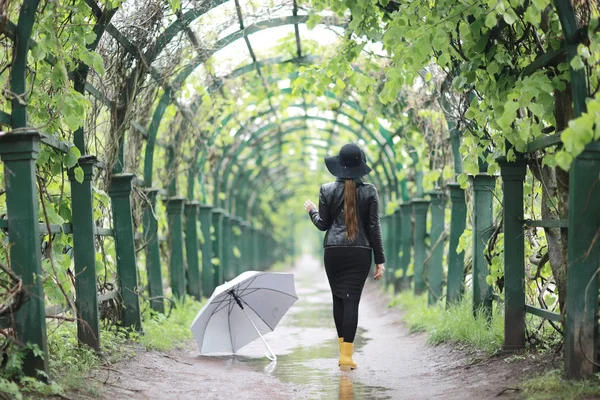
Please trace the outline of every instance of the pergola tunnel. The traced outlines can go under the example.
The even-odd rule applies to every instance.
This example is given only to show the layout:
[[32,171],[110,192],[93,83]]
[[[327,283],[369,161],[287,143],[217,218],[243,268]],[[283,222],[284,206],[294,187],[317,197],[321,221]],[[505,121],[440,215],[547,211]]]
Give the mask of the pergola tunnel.
[[301,203],[308,198],[318,201],[319,185],[332,180],[322,161],[348,142],[360,145],[373,171],[366,179],[377,187],[387,263],[383,290],[427,295],[429,304],[455,305],[466,296],[472,300],[474,314],[504,313],[504,350],[518,352],[549,331],[561,336],[567,378],[593,376],[598,366],[598,271],[600,267],[600,95],[600,7],[592,0],[481,1],[449,0],[441,2],[298,0],[25,0],[0,3],[1,78],[4,90],[0,118],[0,323],[5,339],[24,347],[23,374],[32,377],[50,373],[47,321],[58,319],[77,324],[77,342],[100,351],[103,326],[115,324],[129,331],[142,332],[146,307],[162,315],[188,297],[203,302],[218,286],[244,272],[293,265],[300,254],[320,249],[322,237],[311,231]]

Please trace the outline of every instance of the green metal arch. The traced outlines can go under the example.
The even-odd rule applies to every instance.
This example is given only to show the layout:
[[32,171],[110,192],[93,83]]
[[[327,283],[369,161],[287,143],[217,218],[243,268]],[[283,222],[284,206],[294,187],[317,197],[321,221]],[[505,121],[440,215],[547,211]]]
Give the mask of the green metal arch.
[[[302,121],[309,120],[318,120],[332,123],[347,130],[352,134],[353,134],[360,138],[361,136],[349,126],[338,121],[328,119],[323,117],[309,116],[305,115],[305,116],[290,117],[281,121],[281,123],[298,120]],[[269,123],[259,129],[251,135],[251,139],[271,128],[277,128],[279,125],[273,123]],[[236,159],[239,154],[247,147],[251,140],[246,140],[238,146],[231,158],[232,161]],[[392,188],[396,191],[397,187],[395,184],[395,180],[391,178],[386,168],[384,166],[384,172],[388,182],[388,186]],[[216,206],[220,204],[218,194],[220,191],[220,181],[216,180],[214,197]],[[215,171],[220,171],[222,170],[221,166],[226,154],[231,147],[230,145],[224,152],[222,157],[220,157]],[[225,170],[223,176],[227,176],[231,169],[229,165]],[[393,173],[394,178],[397,177]]]
[[[390,154],[383,152],[387,159],[387,163],[382,163],[382,164],[389,181],[390,176],[394,182],[395,192],[398,195],[397,188],[399,185],[403,196],[407,195],[406,183],[404,180],[399,183],[397,179],[396,172],[398,167],[401,167],[401,164],[395,163],[395,159],[391,159]],[[382,147],[381,143],[379,142],[374,133],[364,126],[354,117],[340,110],[339,114],[344,115],[354,122],[360,125],[362,130],[374,141]],[[351,131],[354,131],[357,137],[368,142],[368,140],[353,129],[348,129],[350,126],[334,120],[327,119],[327,121]],[[224,127],[234,114],[230,114],[223,119],[224,123],[220,124]],[[253,117],[250,121],[268,114],[271,111],[266,111]],[[200,162],[200,169],[206,159],[206,156],[202,155]],[[295,104],[289,106],[289,107],[304,108],[306,106]],[[214,134],[212,140],[220,133],[221,129],[220,127]],[[250,125],[250,123],[243,126],[236,134],[236,137],[245,126]],[[307,107],[317,107],[312,104],[306,104]],[[311,117],[314,119],[318,119],[323,117]],[[221,166],[222,160],[219,160],[219,167]]]
[[[265,187],[262,181],[262,176],[266,171],[270,170],[270,166],[278,162],[276,155],[270,155],[269,159],[262,163],[261,168],[253,171],[249,171],[244,173],[242,178],[243,182],[240,186],[240,193],[235,196],[230,193],[231,197],[235,197],[235,200],[240,202],[241,207],[235,206],[235,213],[240,216],[244,217],[248,217],[248,207],[245,205],[251,205],[250,199],[252,198],[252,194],[259,191],[263,192],[265,191]],[[288,182],[290,178],[290,174],[283,175],[281,178]],[[320,150],[327,150],[327,146],[322,146]],[[385,208],[385,202],[381,205]],[[284,166],[278,165],[279,168]]]
[[[304,23],[308,20],[308,16],[289,16],[287,17],[272,18],[266,21],[253,24],[247,27],[242,31],[237,31],[217,41],[211,50],[200,55],[189,64],[181,70],[171,83],[172,87],[177,88],[181,87],[190,74],[199,66],[211,57],[215,53],[237,40],[241,38],[263,30],[293,24]],[[152,186],[152,174],[154,151],[156,136],[160,122],[169,103],[171,102],[172,90],[166,90],[161,97],[153,115],[148,131],[148,141],[146,145],[146,151],[144,169],[144,182],[146,186]]]
[[[233,201],[237,201],[244,198],[243,194],[247,192],[247,188],[252,187],[256,188],[260,186],[254,183],[253,173],[257,172],[257,169],[252,170],[241,167],[234,176],[234,180],[230,187],[228,184],[225,188],[225,192],[229,200],[224,207],[230,212],[238,214],[237,202],[234,210]],[[243,160],[241,162],[242,167],[250,159],[256,159],[260,160],[259,165],[261,169],[270,165],[270,163],[278,161],[275,157],[277,156],[277,143],[269,148],[260,148],[261,154],[257,159],[255,155],[257,148]],[[326,151],[330,148],[326,145],[319,143],[319,139],[303,137],[301,140],[303,143],[314,142],[310,144],[317,149]],[[385,188],[379,174],[375,168],[376,164],[373,164],[374,168],[373,175],[380,188]],[[283,133],[284,135],[292,133],[297,130],[305,129],[302,127],[293,127]],[[291,142],[282,137],[282,144]],[[250,185],[246,184],[248,180],[252,181]],[[307,155],[306,151],[298,154]],[[239,204],[245,204],[242,199]],[[276,152],[271,152],[274,148]]]
[[[327,119],[327,121],[329,121],[335,125],[338,126],[343,127],[348,130],[348,128],[351,126],[343,124],[335,120],[331,120]],[[391,173],[392,179],[393,177],[394,186],[397,187],[398,183],[398,182],[397,178],[395,174],[395,170],[392,170]],[[341,114],[346,116],[350,119],[357,123],[359,123],[359,121],[355,119],[351,116],[342,112]],[[305,106],[301,105],[291,105],[287,108],[304,108]],[[360,136],[358,132],[355,130],[353,130],[357,137],[358,137],[364,141],[364,137]],[[318,119],[322,117],[314,117],[314,119]],[[370,135],[368,135],[372,138],[374,136]],[[307,106],[306,107],[310,107],[310,105],[305,105]],[[388,174],[388,178],[389,180],[389,176]],[[368,129],[367,132],[369,132]],[[397,192],[397,190],[394,191]]]

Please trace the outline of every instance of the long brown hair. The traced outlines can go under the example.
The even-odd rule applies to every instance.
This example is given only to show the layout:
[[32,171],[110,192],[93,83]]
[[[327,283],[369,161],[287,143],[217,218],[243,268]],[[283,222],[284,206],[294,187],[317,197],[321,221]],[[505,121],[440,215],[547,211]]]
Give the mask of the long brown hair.
[[345,222],[347,230],[346,231],[347,238],[351,241],[355,239],[359,229],[358,224],[357,209],[356,182],[352,179],[345,179],[345,193],[344,197],[345,207]]

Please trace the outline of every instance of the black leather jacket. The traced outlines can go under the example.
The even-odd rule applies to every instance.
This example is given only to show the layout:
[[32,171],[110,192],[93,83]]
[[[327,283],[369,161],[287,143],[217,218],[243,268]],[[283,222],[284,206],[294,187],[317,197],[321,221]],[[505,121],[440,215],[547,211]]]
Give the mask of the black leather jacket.
[[385,259],[378,208],[378,193],[374,185],[355,180],[357,191],[357,200],[359,223],[359,231],[354,241],[350,242],[347,237],[345,219],[343,207],[345,187],[344,180],[340,179],[333,182],[322,185],[320,189],[319,210],[311,210],[309,214],[314,225],[321,231],[327,231],[324,241],[324,247],[345,247],[346,246],[372,248],[376,264],[383,264]]

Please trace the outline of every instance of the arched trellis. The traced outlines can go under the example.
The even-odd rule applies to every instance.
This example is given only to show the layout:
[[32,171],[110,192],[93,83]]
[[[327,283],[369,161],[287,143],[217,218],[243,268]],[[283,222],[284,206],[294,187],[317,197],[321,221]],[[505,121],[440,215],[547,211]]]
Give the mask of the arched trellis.
[[[292,121],[312,121],[310,120],[325,122],[341,128],[350,133],[358,139],[368,143],[370,141],[362,135],[361,132],[354,129],[350,126],[339,121],[325,117],[306,115],[289,117],[281,121],[279,126],[282,126],[284,123]],[[382,154],[379,154],[379,158],[384,166],[384,171],[389,183],[394,185],[394,191],[397,191],[397,179],[393,169],[389,171],[389,164],[386,164]],[[236,152],[227,159],[232,162],[238,155],[240,151],[245,147],[243,141],[242,143]],[[274,126],[274,123],[265,120],[265,125]],[[295,105],[291,105],[290,108],[303,108],[303,106]],[[230,146],[224,150],[223,155],[226,155],[228,150],[234,146]],[[252,139],[258,131],[256,131],[250,135],[250,139]],[[369,135],[369,136],[373,141],[373,136]],[[221,168],[221,163],[217,166]],[[236,137],[239,135],[236,132]],[[222,157],[221,160],[222,160],[226,157]],[[245,139],[246,142],[249,139]]]
[[[173,93],[170,91],[165,91],[158,104],[152,119],[148,132],[148,141],[146,147],[146,152],[144,178],[146,185],[151,186],[152,178],[152,171],[156,134],[161,121],[167,106]],[[185,68],[173,81],[180,87],[187,78],[200,64],[204,62],[217,51],[225,47],[229,44],[242,37],[237,32],[226,37],[219,41],[211,53],[205,54],[197,59],[196,62]],[[266,29],[281,26],[292,23],[296,24],[306,22],[305,16],[292,16],[290,17],[282,17],[278,19],[271,19],[264,23],[255,24],[245,30],[243,35],[248,35]],[[386,141],[390,146],[393,152],[393,146],[389,133],[380,126],[380,133],[387,133]],[[402,187],[403,198],[408,199],[404,182]],[[375,139],[380,146],[385,151],[385,146]],[[355,104],[355,109],[360,110]]]
[[[154,152],[154,143],[157,131],[149,131],[149,137],[153,140],[149,140],[146,147],[145,170],[145,182],[151,181],[152,167],[151,163],[154,158],[149,156]],[[346,117],[358,125],[360,130],[365,132],[369,137],[369,139],[375,141],[382,149],[386,148],[385,143],[382,143],[372,131],[352,115],[339,109],[337,113]],[[402,166],[394,160],[395,154],[391,145],[392,153],[391,155],[384,150],[382,153],[386,158],[386,170],[389,177],[391,176],[397,186],[398,182],[396,175],[396,170]],[[208,140],[208,145],[211,145],[214,140],[231,119],[235,117],[234,112],[223,118],[220,126]],[[246,126],[250,126],[252,121],[271,113],[271,110],[267,110],[251,118],[249,122],[239,129],[235,136],[236,137]],[[347,105],[360,113],[365,113],[355,103],[344,99],[342,103]],[[385,141],[391,141],[391,133],[380,126],[379,131]],[[404,180],[399,183],[403,198],[408,198],[406,183]],[[311,104],[293,104],[288,107],[303,108],[310,108],[315,106]],[[204,152],[200,157],[199,163],[201,168],[207,157],[207,153]],[[326,96],[337,100],[336,96],[331,92],[326,92]],[[291,89],[281,89],[282,94],[291,94]],[[369,141],[366,137],[361,137],[362,140]],[[344,125],[346,128],[350,125]],[[341,124],[338,120],[338,125]],[[190,188],[187,192],[190,193]]]
[[[240,207],[241,211],[236,208],[234,212],[242,217],[251,218],[256,215],[255,211],[252,207],[253,203],[253,199],[257,197],[259,193],[266,193],[266,186],[262,183],[265,175],[269,171],[270,171],[281,166],[277,163],[277,159],[274,157],[265,162],[259,170],[251,173],[245,174],[243,178],[248,183],[244,183],[241,187],[242,192],[238,197],[240,200],[242,207]],[[291,183],[289,179],[291,175],[283,175],[280,177],[282,184]],[[317,194],[318,185],[313,188]],[[254,210],[250,214],[248,210]],[[322,149],[326,151],[325,145]],[[276,167],[271,168],[272,164]],[[325,152],[320,154],[326,154]]]
[[[269,167],[270,165],[278,162],[278,152],[277,143],[269,148],[260,148],[261,155],[257,158],[254,152],[241,162],[242,166],[234,176],[231,185],[225,188],[229,200],[224,207],[231,212],[243,217],[247,214],[243,211],[240,212],[240,208],[244,211],[244,205],[248,198],[246,195],[250,189],[255,189],[260,187],[257,177],[260,173],[258,170]],[[326,144],[320,143],[319,139],[305,137],[301,139],[301,143],[305,144],[309,144],[317,150],[323,150],[316,153],[322,157],[326,156],[329,149]],[[383,190],[386,190],[376,169],[374,168],[373,175],[377,186]],[[257,170],[245,169],[243,167],[248,160],[258,160],[257,166]],[[301,126],[284,131],[284,134],[294,133],[294,131],[303,129]],[[292,141],[282,138],[282,143],[289,143]],[[238,208],[238,201],[240,206]]]
[[[165,111],[171,101],[175,91],[179,89],[187,79],[189,75],[216,53],[239,39],[266,29],[279,27],[292,24],[305,23],[308,21],[308,16],[295,16],[291,16],[274,18],[248,26],[242,31],[237,31],[217,41],[210,51],[201,53],[196,59],[181,70],[178,75],[174,78],[169,87],[163,94],[160,99],[153,115],[148,131],[148,140],[147,144],[152,150],[146,153],[146,161],[149,161],[149,166],[153,166],[153,148],[155,144],[156,132],[157,131]],[[151,170],[147,172],[145,164],[144,178],[146,186],[151,186],[152,182],[152,177]],[[328,25],[323,22],[327,21],[335,25],[336,19],[325,19],[320,25]]]
[[[251,135],[250,140],[243,141],[233,154],[228,157],[230,161],[225,169],[225,173],[223,175],[226,177],[231,170],[232,162],[237,159],[237,155],[241,153],[246,147],[250,145],[253,138],[258,137],[265,131],[267,136],[270,130],[274,130],[278,131],[278,128],[287,122],[313,120],[333,123],[333,124],[345,129],[350,133],[361,139],[365,140],[349,126],[338,121],[328,119],[323,117],[310,116],[304,115],[306,116],[299,116],[286,118],[281,121],[281,125],[277,125],[272,123],[268,123],[259,129]],[[383,169],[386,176],[387,182],[386,186],[391,188],[395,192],[397,189],[395,173],[390,174],[388,170],[384,167]],[[225,149],[223,156],[219,158],[215,171],[221,171],[223,161],[231,146]],[[220,190],[220,182],[216,181],[219,183],[215,189],[215,204],[218,204],[218,194]]]

